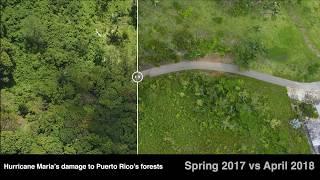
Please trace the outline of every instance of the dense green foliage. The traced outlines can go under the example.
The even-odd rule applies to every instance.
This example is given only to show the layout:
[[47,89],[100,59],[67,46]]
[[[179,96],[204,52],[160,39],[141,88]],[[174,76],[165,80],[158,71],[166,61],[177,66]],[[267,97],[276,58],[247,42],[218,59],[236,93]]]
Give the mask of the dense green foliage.
[[248,68],[251,62],[256,60],[258,56],[263,54],[265,50],[263,46],[259,41],[251,40],[245,40],[241,41],[236,45],[234,49],[235,59],[235,63],[241,67]]
[[177,0],[163,1],[141,0],[139,6],[139,35],[140,39],[139,46],[139,57],[142,64],[147,64],[158,65],[183,60],[193,60],[206,55],[217,54],[221,56],[227,55],[232,57],[234,63],[246,68],[253,69],[289,79],[301,81],[313,81],[320,80],[320,58],[316,56],[320,53],[320,42],[319,38],[320,28],[320,1],[314,0],[261,0],[257,1],[249,0]]
[[290,101],[286,94],[286,89],[281,87],[255,80],[236,76],[216,77],[205,74],[207,73],[189,72],[187,73],[178,73],[145,80],[141,87],[139,109],[140,116],[139,125],[139,147],[140,153],[263,153],[309,153],[309,147],[306,137],[301,129],[295,130],[290,126],[289,121],[294,118],[294,114],[291,108]]
[[299,101],[293,100],[293,108],[295,112],[297,120],[298,119],[305,119],[306,117],[311,118],[318,118],[319,116],[315,107],[311,104],[305,102],[301,102]]
[[134,70],[136,39],[134,1],[130,0],[119,1],[115,0],[30,0],[26,1],[18,0],[1,0],[1,24],[0,28],[1,48],[0,76],[1,96],[1,153],[135,153],[136,148],[135,113],[135,85],[128,80]]

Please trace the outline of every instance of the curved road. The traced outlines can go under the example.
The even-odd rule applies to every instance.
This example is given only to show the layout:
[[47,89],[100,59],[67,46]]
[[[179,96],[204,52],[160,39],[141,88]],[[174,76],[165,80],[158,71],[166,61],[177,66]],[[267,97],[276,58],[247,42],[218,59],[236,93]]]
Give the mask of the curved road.
[[152,77],[170,73],[182,71],[187,70],[203,70],[218,71],[236,74],[249,77],[270,83],[285,87],[296,88],[307,90],[320,90],[320,81],[318,82],[305,83],[293,81],[281,78],[267,74],[254,71],[251,70],[247,71],[240,71],[239,67],[235,65],[229,64],[218,63],[201,61],[185,61],[177,63],[159,66],[160,67],[156,67],[142,71],[142,75]]

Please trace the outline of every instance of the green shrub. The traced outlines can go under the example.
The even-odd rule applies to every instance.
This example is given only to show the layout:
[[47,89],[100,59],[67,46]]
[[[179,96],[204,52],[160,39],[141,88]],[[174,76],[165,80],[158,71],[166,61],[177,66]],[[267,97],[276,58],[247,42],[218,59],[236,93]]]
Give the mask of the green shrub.
[[246,40],[242,40],[234,47],[233,51],[235,58],[235,63],[241,67],[244,68],[248,68],[251,62],[252,62],[257,59],[257,57],[264,54],[265,50],[264,46],[259,41],[255,40],[245,39]]

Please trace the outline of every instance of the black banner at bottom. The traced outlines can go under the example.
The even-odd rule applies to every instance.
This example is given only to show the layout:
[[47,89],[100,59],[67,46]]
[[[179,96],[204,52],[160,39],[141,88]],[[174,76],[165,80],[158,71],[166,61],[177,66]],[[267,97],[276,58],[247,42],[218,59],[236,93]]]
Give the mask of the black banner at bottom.
[[268,175],[281,176],[297,176],[306,175],[315,177],[320,175],[320,156],[316,155],[1,155],[0,158],[1,167],[0,176],[21,175],[25,176],[29,175],[50,176],[66,175],[89,176],[107,176],[128,175],[132,176],[139,175],[147,175],[158,176],[175,174],[182,175],[226,176],[264,176]]

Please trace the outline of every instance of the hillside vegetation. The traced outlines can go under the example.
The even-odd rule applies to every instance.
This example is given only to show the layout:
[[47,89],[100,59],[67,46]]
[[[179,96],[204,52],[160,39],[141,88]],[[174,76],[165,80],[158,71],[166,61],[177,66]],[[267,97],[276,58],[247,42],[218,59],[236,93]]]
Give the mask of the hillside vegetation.
[[298,129],[294,129],[289,122],[298,116],[291,109],[290,99],[286,96],[286,89],[278,86],[247,78],[236,76],[213,76],[207,73],[195,72],[183,72],[146,79],[141,87],[139,103],[139,149],[140,153],[181,154],[219,154],[232,153],[269,154],[294,153],[310,153],[308,142],[302,128]]
[[183,60],[193,60],[208,55],[217,54],[223,57],[227,55],[232,57],[233,63],[237,64],[244,69],[253,69],[289,79],[300,81],[320,81],[320,49],[319,45],[320,41],[319,37],[320,17],[320,1],[314,0],[261,0],[257,1],[247,0],[173,0],[167,1],[141,0],[139,6],[139,35],[140,39],[139,48],[139,54],[141,65],[157,65],[175,62]]

